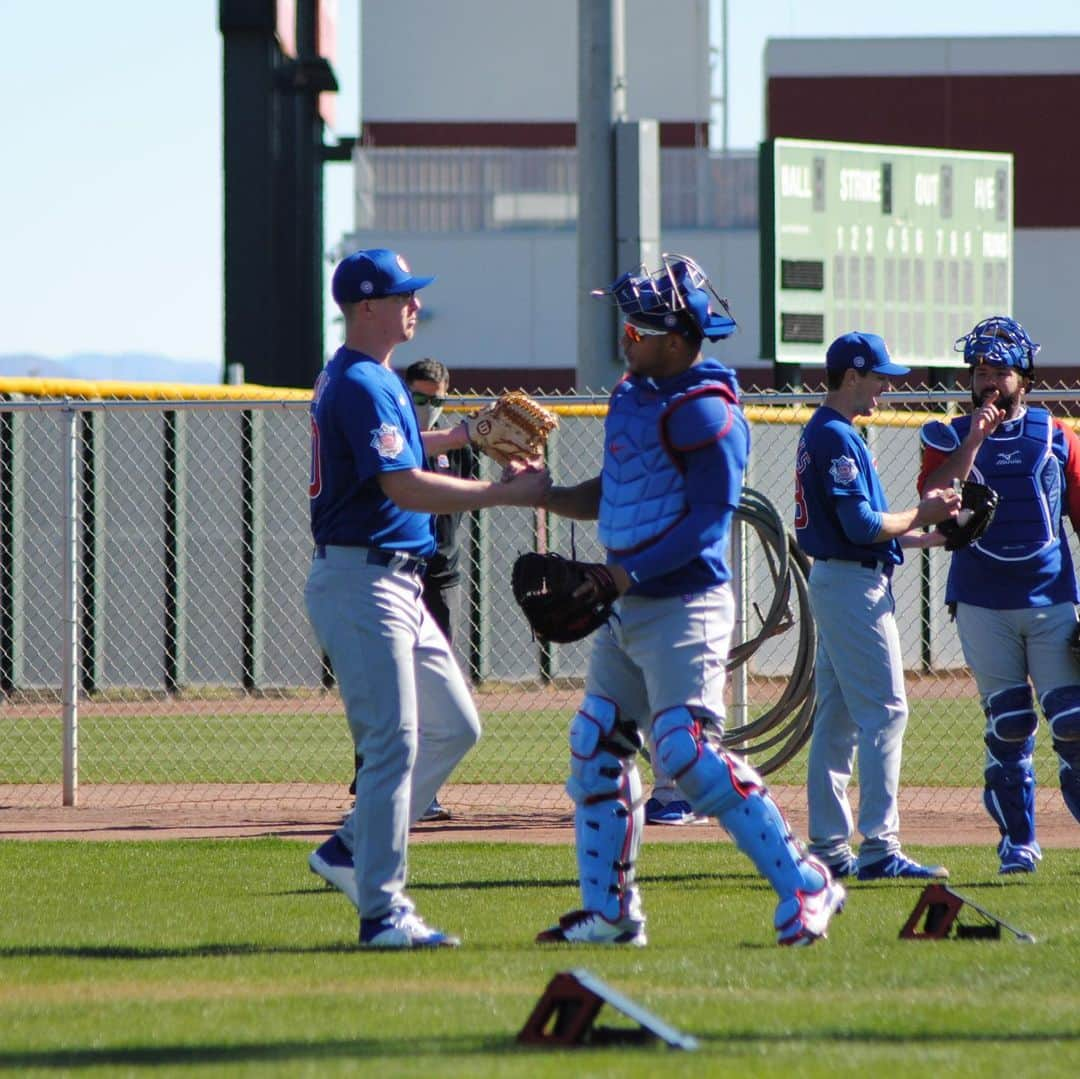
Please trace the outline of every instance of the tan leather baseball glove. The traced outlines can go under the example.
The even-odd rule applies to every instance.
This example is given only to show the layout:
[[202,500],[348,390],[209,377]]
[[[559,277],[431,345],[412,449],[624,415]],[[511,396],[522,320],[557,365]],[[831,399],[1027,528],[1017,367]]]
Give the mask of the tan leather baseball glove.
[[470,440],[477,448],[503,466],[516,459],[534,462],[543,456],[545,446],[550,433],[558,427],[558,416],[522,391],[508,391],[464,420]]

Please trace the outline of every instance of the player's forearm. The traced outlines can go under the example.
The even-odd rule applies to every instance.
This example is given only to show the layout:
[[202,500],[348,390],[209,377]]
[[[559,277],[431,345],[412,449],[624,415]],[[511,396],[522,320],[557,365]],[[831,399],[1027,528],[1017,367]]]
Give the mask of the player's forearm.
[[580,484],[570,487],[554,486],[550,488],[544,502],[544,507],[557,515],[579,520],[596,520],[599,514],[601,491],[601,478],[597,476]]
[[876,544],[901,537],[910,532],[916,525],[918,508],[900,512],[882,512],[881,517],[881,522],[879,530],[872,542]]
[[920,529],[915,529],[900,536],[899,541],[902,548],[909,549],[922,549],[943,546],[946,541],[945,535],[938,530],[924,531]]
[[546,473],[526,473],[506,482],[494,482],[466,479],[414,469],[382,473],[378,480],[383,491],[399,508],[410,511],[437,514],[447,514],[500,506],[528,506],[539,505],[550,482]]
[[873,542],[877,543],[900,538],[921,527],[939,523],[947,518],[955,517],[960,505],[960,494],[949,484],[940,488],[928,488],[924,497],[917,506],[907,511],[882,513],[880,529]]

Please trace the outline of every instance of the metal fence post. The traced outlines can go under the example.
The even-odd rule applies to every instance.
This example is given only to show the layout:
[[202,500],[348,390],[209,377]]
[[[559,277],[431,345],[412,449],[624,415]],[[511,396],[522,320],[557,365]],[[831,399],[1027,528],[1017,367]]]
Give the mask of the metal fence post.
[[62,413],[65,430],[63,466],[63,589],[62,694],[63,728],[63,806],[77,805],[78,783],[78,666],[80,622],[80,607],[78,589],[78,528],[80,511],[77,480],[79,452],[79,411],[73,407],[66,407]]
[[[733,573],[735,589],[736,615],[733,631],[732,647],[744,643],[750,635],[747,626],[750,608],[747,527],[743,521],[736,519],[733,523],[733,534],[734,562]],[[733,673],[730,726],[742,726],[748,722],[748,707],[749,695],[748,662],[740,664]]]

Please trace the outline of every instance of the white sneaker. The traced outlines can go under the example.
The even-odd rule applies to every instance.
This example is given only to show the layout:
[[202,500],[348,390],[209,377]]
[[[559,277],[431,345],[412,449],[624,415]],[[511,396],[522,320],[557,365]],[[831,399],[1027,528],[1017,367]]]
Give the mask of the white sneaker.
[[358,891],[352,855],[336,833],[310,854],[307,862],[312,872],[318,875],[329,885],[345,894],[355,907],[359,908]]
[[636,947],[645,947],[647,940],[643,920],[627,917],[612,922],[599,913],[585,910],[577,910],[562,916],[558,925],[545,930],[537,935],[536,941],[542,943],[624,944]]
[[828,870],[815,859],[810,859],[827,882],[817,893],[796,892],[795,898],[782,899],[778,905],[774,922],[778,937],[778,944],[782,946],[808,946],[816,940],[825,938],[830,920],[834,914],[842,912],[846,898],[845,888],[837,881],[833,880]]
[[380,918],[364,918],[360,920],[359,943],[361,947],[376,949],[405,949],[455,947],[460,945],[460,939],[428,926],[408,907],[400,907],[391,910],[388,914]]

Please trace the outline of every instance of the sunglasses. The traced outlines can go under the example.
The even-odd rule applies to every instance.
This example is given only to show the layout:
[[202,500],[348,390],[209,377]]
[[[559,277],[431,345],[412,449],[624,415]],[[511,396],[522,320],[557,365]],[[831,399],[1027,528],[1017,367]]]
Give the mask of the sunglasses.
[[445,404],[446,398],[440,396],[430,395],[416,391],[411,391],[412,400],[415,405],[421,407],[430,404],[435,407],[440,407]]
[[629,322],[624,322],[624,332],[627,338],[633,343],[640,343],[645,337],[666,336],[669,331],[665,330],[651,328],[638,326]]

